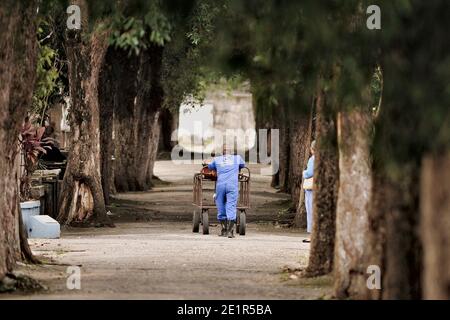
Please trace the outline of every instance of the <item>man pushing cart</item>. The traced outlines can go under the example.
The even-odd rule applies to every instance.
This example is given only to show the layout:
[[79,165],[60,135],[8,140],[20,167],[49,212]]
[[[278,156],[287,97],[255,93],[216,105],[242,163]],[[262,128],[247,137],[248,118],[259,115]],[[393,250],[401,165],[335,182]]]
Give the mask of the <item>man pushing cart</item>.
[[[202,211],[202,222],[205,234],[205,223],[208,224],[208,209],[212,206],[203,205],[202,193],[202,180],[216,180],[215,185],[215,203],[218,211],[217,218],[221,226],[220,236],[226,236],[229,238],[234,238],[234,228],[238,219],[238,225],[237,230],[241,235],[245,235],[245,210],[249,205],[249,187],[250,171],[245,167],[245,163],[240,155],[231,154],[229,149],[224,145],[222,155],[214,158],[210,164],[203,163],[204,168],[201,174],[197,174],[194,178],[194,202]],[[194,212],[194,232],[196,228],[196,216]],[[245,168],[248,174],[242,174],[241,170]],[[237,220],[237,210],[241,212]],[[210,170],[214,172],[213,174],[205,172]]]

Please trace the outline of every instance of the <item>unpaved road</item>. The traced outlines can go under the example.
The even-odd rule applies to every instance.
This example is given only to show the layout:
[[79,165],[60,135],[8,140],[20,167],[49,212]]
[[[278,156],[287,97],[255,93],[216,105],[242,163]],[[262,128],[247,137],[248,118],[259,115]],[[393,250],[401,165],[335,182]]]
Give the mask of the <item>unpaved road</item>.
[[[269,188],[270,178],[258,174],[260,166],[252,166],[252,208],[248,214],[249,223],[246,236],[238,236],[234,239],[218,237],[218,228],[214,220],[215,212],[210,213],[211,225],[210,235],[194,234],[191,229],[192,210],[192,174],[198,170],[198,165],[173,166],[169,161],[157,161],[154,173],[164,181],[150,192],[140,193],[118,194],[110,209],[114,215],[116,228],[88,229],[64,229],[60,240],[30,240],[32,250],[46,261],[65,265],[20,266],[20,272],[31,275],[47,286],[48,290],[32,294],[15,293],[0,296],[0,298],[45,299],[101,299],[105,298],[122,299],[315,299],[330,295],[329,278],[311,279],[301,279],[294,273],[285,272],[284,268],[296,269],[306,267],[309,245],[300,242],[306,235],[298,231],[278,227],[273,224],[289,197]],[[67,290],[67,265],[80,266],[81,276],[81,290]]]

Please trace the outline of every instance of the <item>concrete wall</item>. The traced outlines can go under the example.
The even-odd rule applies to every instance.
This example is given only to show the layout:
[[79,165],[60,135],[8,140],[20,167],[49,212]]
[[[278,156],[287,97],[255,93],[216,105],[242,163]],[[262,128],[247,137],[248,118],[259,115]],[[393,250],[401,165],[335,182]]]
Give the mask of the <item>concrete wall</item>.
[[[235,147],[240,151],[246,151],[252,148],[255,143],[255,120],[252,103],[252,94],[247,90],[238,91],[216,90],[212,90],[207,93],[203,104],[196,102],[184,103],[180,108],[180,117],[179,121],[180,125],[179,140],[180,145],[187,150],[195,152],[202,152],[209,153],[215,150],[217,151],[222,150],[222,146],[225,141]],[[192,121],[202,122],[195,127]]]

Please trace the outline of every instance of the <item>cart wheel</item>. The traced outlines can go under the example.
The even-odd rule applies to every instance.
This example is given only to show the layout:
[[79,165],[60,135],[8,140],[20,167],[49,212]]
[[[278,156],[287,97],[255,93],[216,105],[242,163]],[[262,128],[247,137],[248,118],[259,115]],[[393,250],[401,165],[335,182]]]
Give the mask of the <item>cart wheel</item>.
[[236,223],[235,225],[236,231],[235,230],[236,234],[239,234],[240,218],[238,214],[236,217]]
[[246,233],[246,213],[245,211],[241,211],[240,213],[239,222],[239,234],[241,235],[245,235]]
[[198,211],[194,210],[193,215],[193,226],[192,231],[195,233],[199,232],[200,219],[200,215]]
[[206,210],[202,212],[202,225],[203,233],[204,235],[209,234],[209,215],[207,210]]

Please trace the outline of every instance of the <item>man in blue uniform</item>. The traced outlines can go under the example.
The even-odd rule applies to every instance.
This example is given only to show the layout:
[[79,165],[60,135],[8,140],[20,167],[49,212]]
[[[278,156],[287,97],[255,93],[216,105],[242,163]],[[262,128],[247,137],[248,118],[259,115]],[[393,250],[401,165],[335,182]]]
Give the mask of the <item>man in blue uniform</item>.
[[214,158],[214,160],[207,166],[211,170],[215,170],[217,173],[216,193],[215,197],[216,205],[218,209],[218,219],[222,225],[221,236],[228,236],[228,238],[234,238],[234,227],[236,220],[236,209],[239,196],[238,176],[240,169],[245,168],[245,163],[241,156],[230,154],[229,150],[224,144],[223,151],[223,155]]

